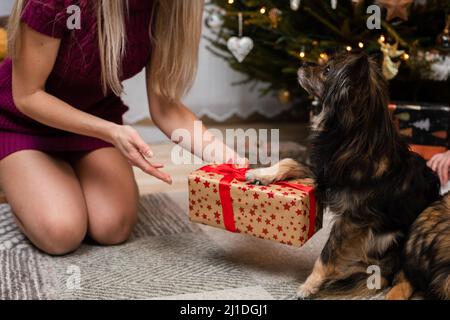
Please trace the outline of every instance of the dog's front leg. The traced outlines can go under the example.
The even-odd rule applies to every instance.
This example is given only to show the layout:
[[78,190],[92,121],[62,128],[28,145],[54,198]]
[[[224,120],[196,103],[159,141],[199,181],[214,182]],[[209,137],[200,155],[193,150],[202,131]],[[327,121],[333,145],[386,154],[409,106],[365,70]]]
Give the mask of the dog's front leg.
[[313,270],[311,274],[307,279],[299,288],[297,292],[297,297],[300,299],[307,299],[316,294],[320,289],[320,288],[327,278],[329,273],[327,266],[325,266],[320,257],[319,257],[315,263]]
[[284,159],[277,164],[271,167],[249,170],[246,175],[246,181],[255,183],[258,182],[264,185],[268,185],[275,182],[282,181],[289,179],[293,179],[312,178],[313,175],[310,169],[302,165],[296,161],[292,159]]

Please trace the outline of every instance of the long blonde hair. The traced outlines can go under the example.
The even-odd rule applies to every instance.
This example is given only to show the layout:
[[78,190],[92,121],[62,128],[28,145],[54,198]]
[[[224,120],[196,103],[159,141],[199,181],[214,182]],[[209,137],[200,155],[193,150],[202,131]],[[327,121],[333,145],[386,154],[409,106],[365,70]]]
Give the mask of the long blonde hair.
[[[152,58],[150,66],[150,81],[153,89],[157,95],[171,102],[178,102],[190,89],[194,81],[198,65],[199,44],[201,35],[204,0],[155,0],[153,13],[154,17],[153,29],[149,35],[152,39],[153,49]],[[102,86],[105,94],[109,88],[117,95],[121,94],[123,89],[120,79],[122,71],[122,59],[125,53],[126,43],[125,21],[128,10],[128,0],[96,0],[99,45],[102,75]],[[8,48],[9,54],[14,60],[19,49],[21,28],[20,19],[25,5],[28,0],[16,0],[9,20],[8,33]]]

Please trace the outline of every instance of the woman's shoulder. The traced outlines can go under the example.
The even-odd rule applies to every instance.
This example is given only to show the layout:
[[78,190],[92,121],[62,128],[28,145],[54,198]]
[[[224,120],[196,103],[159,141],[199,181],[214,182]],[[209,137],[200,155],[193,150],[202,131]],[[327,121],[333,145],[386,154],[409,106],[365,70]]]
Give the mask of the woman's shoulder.
[[61,38],[68,31],[67,22],[71,15],[77,14],[77,9],[79,9],[79,14],[82,15],[82,10],[88,7],[87,0],[27,0],[23,10],[21,20],[30,27],[39,32],[55,38]]

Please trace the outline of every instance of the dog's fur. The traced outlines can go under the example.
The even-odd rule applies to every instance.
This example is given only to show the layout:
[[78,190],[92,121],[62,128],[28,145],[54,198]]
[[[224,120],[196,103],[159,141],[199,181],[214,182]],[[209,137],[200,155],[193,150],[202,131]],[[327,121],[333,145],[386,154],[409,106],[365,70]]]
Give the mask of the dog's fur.
[[394,286],[387,295],[387,299],[396,300],[410,299],[415,289],[423,292],[428,299],[450,299],[450,194],[447,194],[444,198],[425,210],[414,223],[412,227],[405,246],[405,261],[403,267],[403,271],[397,278]]
[[319,258],[316,262],[312,273],[298,291],[298,298],[307,298],[323,290],[346,290],[362,284],[366,286],[368,266],[379,265],[381,272],[381,289],[391,284],[402,265],[402,251],[409,228],[424,209],[439,198],[439,180],[422,158],[412,152],[398,134],[387,108],[388,100],[387,84],[376,62],[364,54],[344,54],[333,59],[326,65],[305,65],[299,71],[299,81],[305,90],[320,99],[321,106],[313,120],[312,130],[311,171],[291,159],[287,159],[270,168],[248,171],[247,181],[259,181],[265,184],[280,180],[310,177],[315,180],[316,197],[320,207],[329,209],[336,217],[328,240]]

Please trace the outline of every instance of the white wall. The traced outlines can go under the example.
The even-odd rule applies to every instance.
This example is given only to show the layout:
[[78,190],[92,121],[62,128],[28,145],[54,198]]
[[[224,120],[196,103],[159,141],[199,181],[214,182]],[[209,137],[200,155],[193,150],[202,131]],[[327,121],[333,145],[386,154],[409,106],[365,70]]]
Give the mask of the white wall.
[[0,3],[0,16],[10,15],[9,14],[10,12],[13,4],[13,0],[1,0]]

